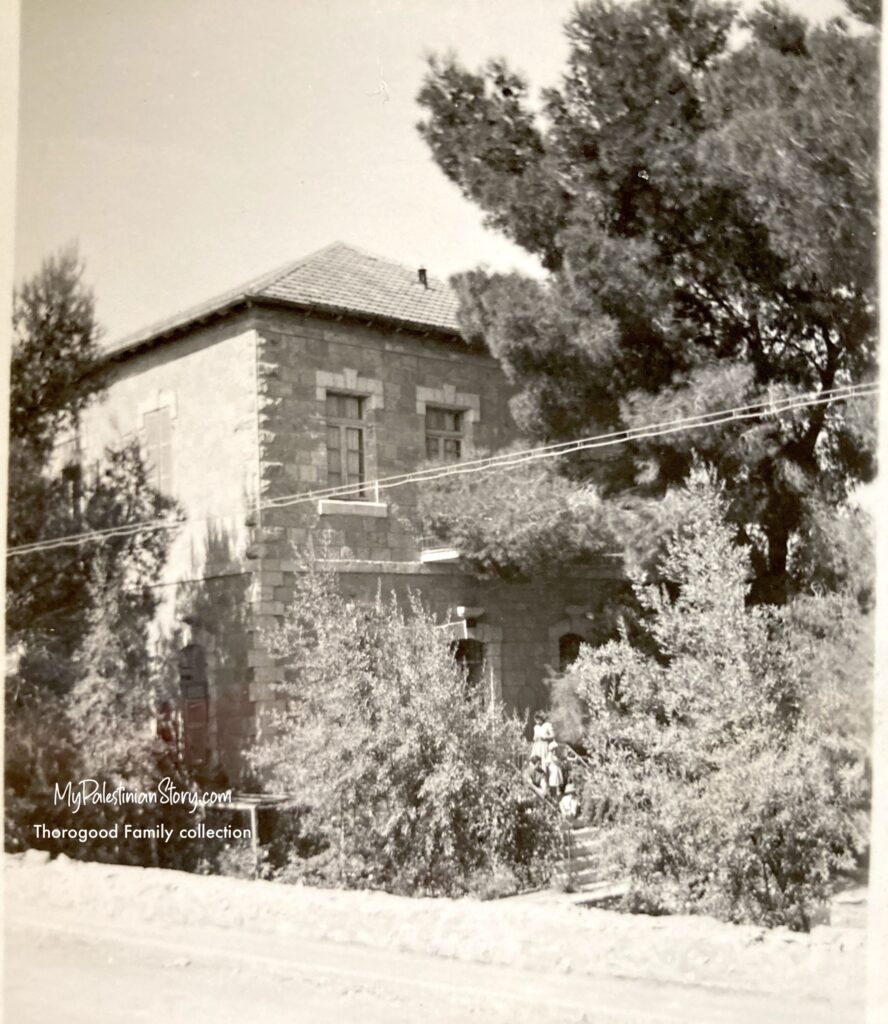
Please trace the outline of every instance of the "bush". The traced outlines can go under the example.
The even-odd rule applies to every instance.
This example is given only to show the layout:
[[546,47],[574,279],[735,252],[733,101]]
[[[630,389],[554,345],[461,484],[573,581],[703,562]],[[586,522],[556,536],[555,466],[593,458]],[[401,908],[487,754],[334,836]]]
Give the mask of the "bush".
[[635,594],[644,612],[645,643],[638,647],[627,635],[598,649],[585,648],[565,677],[580,700],[586,722],[585,747],[596,768],[596,785],[611,807],[612,847],[633,881],[626,906],[648,912],[707,912],[724,919],[808,929],[816,908],[829,896],[838,874],[863,854],[866,845],[868,796],[867,759],[869,662],[865,627],[854,594],[810,595],[784,607],[746,607],[748,554],[725,523],[721,490],[707,473],[698,470],[687,487],[685,520],[669,540],[657,584],[635,579]]
[[[205,840],[200,843],[180,838],[179,829],[194,826],[201,812],[191,814],[191,805],[88,803],[76,810],[55,799],[56,785],[62,793],[69,781],[76,790],[82,780],[92,780],[111,791],[121,787],[127,791],[152,792],[166,779],[179,791],[195,790],[202,781],[182,767],[180,751],[156,735],[155,707],[168,695],[161,692],[164,682],[157,659],[149,657],[145,635],[146,622],[120,605],[113,587],[98,596],[88,618],[88,629],[75,660],[64,669],[75,681],[67,694],[33,688],[7,707],[5,763],[5,846],[11,853],[34,847],[74,858],[134,865],[194,869],[213,865],[223,847],[222,841]],[[52,829],[106,829],[118,824],[118,837],[46,837],[35,834],[36,823]],[[162,824],[174,831],[168,842],[125,836],[126,824],[138,829],[156,828]]]
[[547,874],[546,858],[556,848],[554,825],[535,808],[528,808],[520,770],[526,752],[521,723],[505,714],[501,706],[473,691],[432,618],[414,597],[406,609],[380,597],[369,607],[354,607],[339,596],[333,575],[307,565],[286,621],[268,636],[268,647],[286,671],[281,693],[287,706],[270,720],[253,754],[254,765],[275,788],[297,796],[307,807],[299,825],[316,839],[316,852],[295,850],[282,877],[407,893],[454,894],[481,889],[480,877],[515,878],[510,886],[534,884]]

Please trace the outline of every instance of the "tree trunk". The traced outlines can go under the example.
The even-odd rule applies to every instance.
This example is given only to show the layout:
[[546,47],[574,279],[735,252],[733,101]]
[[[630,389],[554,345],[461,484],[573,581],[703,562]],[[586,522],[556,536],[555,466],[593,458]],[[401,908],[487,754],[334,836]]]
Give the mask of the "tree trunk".
[[785,518],[776,517],[769,525],[767,530],[768,550],[764,573],[758,575],[751,586],[750,597],[752,603],[781,605],[787,602],[789,594],[787,571],[789,541],[792,528]]

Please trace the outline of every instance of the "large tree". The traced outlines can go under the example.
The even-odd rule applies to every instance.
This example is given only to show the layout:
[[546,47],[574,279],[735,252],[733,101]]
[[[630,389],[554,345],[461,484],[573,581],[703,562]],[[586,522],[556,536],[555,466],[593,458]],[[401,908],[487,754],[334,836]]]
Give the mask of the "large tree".
[[[77,438],[79,416],[102,395],[105,374],[92,293],[83,280],[83,267],[73,248],[50,258],[14,295],[14,336],[11,370],[8,543],[6,609],[8,668],[6,683],[5,804],[6,846],[18,850],[33,843],[33,823],[67,824],[64,808],[51,803],[53,783],[85,777],[138,781],[151,771],[173,772],[166,748],[151,736],[157,672],[149,656],[148,627],[157,605],[155,585],[171,538],[168,531],[131,531],[136,524],[171,515],[174,504],[152,488],[137,444],[106,451],[100,465],[86,468],[79,462]],[[133,859],[138,850],[60,842],[54,847],[72,853]],[[113,527],[130,527],[119,535],[58,547],[19,548]],[[90,825],[109,824],[98,816]]]
[[[549,442],[666,420],[793,393],[816,393],[871,378],[875,371],[875,172],[878,38],[868,28],[852,31],[840,20],[814,27],[773,2],[742,18],[735,5],[711,0],[590,0],[577,6],[566,27],[570,48],[563,80],[533,104],[525,81],[499,60],[473,73],[452,57],[434,58],[418,100],[427,113],[419,128],[441,170],[485,213],[486,221],[538,257],[547,275],[542,279],[476,270],[456,277],[465,332],[482,337],[519,390],[512,406],[519,424],[535,439]],[[871,406],[816,405],[782,418],[641,440],[615,451],[623,457],[562,459],[567,474],[595,482],[610,501],[656,499],[686,477],[697,451],[729,483],[730,516],[752,548],[756,599],[782,601],[791,585],[793,540],[875,472]],[[877,21],[873,4],[856,4],[855,13]]]
[[[100,398],[105,380],[92,292],[83,282],[83,268],[75,249],[69,249],[46,260],[40,270],[15,293],[13,308],[14,335],[10,383],[9,497],[6,625],[14,669],[8,681],[7,697],[27,700],[35,691],[65,693],[75,680],[75,655],[87,632],[92,608],[104,592],[114,591],[121,616],[147,624],[156,606],[152,586],[163,564],[169,539],[166,531],[136,533],[83,544],[17,554],[14,549],[26,544],[155,519],[171,513],[173,502],[151,489],[138,447],[131,444],[106,453],[101,466],[83,467],[76,452],[77,419],[90,403]],[[70,451],[61,446],[68,438]]]

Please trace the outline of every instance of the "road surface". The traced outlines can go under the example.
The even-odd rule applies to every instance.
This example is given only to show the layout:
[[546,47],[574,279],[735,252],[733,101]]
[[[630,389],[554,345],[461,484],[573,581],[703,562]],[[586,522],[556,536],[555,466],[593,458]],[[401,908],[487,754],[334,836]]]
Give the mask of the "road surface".
[[757,1024],[853,1024],[864,1019],[862,1007],[851,1003],[838,1005],[639,980],[547,973],[544,948],[540,950],[541,969],[536,972],[409,953],[250,930],[214,927],[181,927],[172,932],[135,918],[124,928],[56,908],[25,915],[16,907],[6,923],[5,1021],[9,1024],[135,1024],[144,1020],[166,1024],[280,1024],[360,1021],[364,1024],[457,1024],[482,1021],[486,1024],[731,1024],[753,1021]]

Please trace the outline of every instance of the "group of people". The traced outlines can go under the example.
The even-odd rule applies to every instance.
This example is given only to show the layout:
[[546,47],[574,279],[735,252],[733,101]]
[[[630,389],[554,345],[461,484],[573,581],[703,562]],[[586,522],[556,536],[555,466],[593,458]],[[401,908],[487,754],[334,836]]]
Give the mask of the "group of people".
[[555,738],[553,728],[544,711],[537,711],[535,715],[532,746],[525,777],[532,790],[540,797],[547,798],[557,804],[563,817],[570,819],[576,818],[579,812],[579,805],[574,784],[566,779],[566,769],[558,753],[558,744]]

